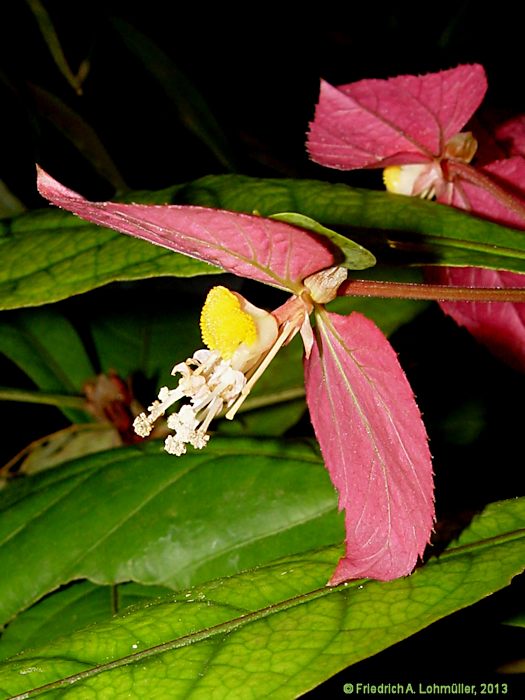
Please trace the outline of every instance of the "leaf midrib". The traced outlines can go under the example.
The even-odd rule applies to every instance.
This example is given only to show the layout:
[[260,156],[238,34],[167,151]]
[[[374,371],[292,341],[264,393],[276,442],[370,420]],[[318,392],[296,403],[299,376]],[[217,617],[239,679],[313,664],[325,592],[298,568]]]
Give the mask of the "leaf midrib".
[[[128,665],[156,655],[220,636],[231,633],[248,624],[312,601],[320,598],[324,598],[335,593],[356,588],[366,583],[368,579],[362,579],[350,582],[346,582],[334,587],[325,586],[287,599],[207,628],[119,658],[33,689],[12,697],[11,700],[22,700],[49,690],[90,678],[104,672]],[[447,550],[439,557],[428,562],[425,568],[438,566],[445,560],[469,554],[491,546],[502,546],[525,537],[525,527],[513,531]],[[421,568],[411,576],[416,577]],[[295,564],[301,561],[294,560]]]

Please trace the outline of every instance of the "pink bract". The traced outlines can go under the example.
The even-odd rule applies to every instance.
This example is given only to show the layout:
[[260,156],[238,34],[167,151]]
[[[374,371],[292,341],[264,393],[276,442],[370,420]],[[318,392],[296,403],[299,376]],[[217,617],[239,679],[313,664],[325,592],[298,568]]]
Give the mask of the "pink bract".
[[364,80],[351,84],[334,87],[322,80],[319,101],[307,140],[307,148],[311,158],[321,165],[339,169],[382,168],[393,165],[427,162],[440,155],[447,141],[461,130],[481,103],[487,88],[484,70],[480,65],[466,65],[443,72],[421,76],[401,76],[385,80]]
[[340,508],[345,510],[346,534],[346,552],[331,579],[332,585],[350,578],[369,577],[388,580],[409,574],[425,549],[434,518],[431,460],[425,430],[411,389],[391,346],[373,323],[358,313],[345,316],[325,312],[317,315],[316,343],[309,359],[305,363],[307,398],[311,417],[330,476],[339,493]]

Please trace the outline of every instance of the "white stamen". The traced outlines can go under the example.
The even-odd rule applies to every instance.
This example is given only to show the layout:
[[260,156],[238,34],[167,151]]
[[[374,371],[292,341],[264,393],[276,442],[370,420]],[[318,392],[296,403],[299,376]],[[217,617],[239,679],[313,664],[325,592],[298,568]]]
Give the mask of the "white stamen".
[[229,360],[223,360],[218,352],[203,349],[197,351],[186,362],[177,364],[173,369],[172,374],[181,374],[177,388],[171,390],[166,387],[161,388],[158,398],[149,408],[149,414],[142,413],[135,419],[134,426],[136,433],[145,438],[151,433],[153,423],[174,403],[184,397],[191,400],[180,408],[178,412],[171,414],[167,419],[168,428],[174,431],[174,435],[168,436],[165,441],[166,452],[179,456],[186,453],[186,445],[190,444],[197,449],[203,449],[210,438],[206,433],[212,420],[218,416],[224,408],[230,406],[239,395],[246,383],[245,375],[241,371],[233,369]]
[[191,445],[196,449],[203,449],[206,445],[209,439],[209,435],[205,434],[200,429],[191,440]]
[[221,411],[224,405],[224,403],[220,397],[216,397],[209,405],[208,409],[200,427],[198,432],[206,433],[211,422]]
[[152,424],[146,414],[143,412],[135,418],[133,423],[133,427],[136,434],[144,438],[150,435],[152,428]]
[[178,440],[174,436],[170,435],[165,439],[165,451],[169,453],[177,456],[181,456],[186,453],[186,448],[184,443]]

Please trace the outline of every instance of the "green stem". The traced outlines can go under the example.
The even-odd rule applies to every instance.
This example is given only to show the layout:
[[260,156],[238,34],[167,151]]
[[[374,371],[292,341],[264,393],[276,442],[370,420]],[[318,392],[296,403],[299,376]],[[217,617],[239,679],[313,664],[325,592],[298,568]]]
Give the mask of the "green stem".
[[0,387],[0,400],[24,402],[42,404],[86,410],[86,401],[85,397],[72,395],[67,395],[44,393],[36,391],[4,387]]
[[483,302],[525,302],[525,288],[473,288],[426,284],[360,280],[349,280],[341,285],[338,291],[338,296],[356,296],[415,299],[420,300]]

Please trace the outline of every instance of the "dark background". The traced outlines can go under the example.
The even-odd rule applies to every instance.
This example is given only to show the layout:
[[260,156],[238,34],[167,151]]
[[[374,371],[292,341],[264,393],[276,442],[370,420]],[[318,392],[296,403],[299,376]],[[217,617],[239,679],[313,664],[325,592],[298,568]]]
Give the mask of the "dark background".
[[500,2],[494,14],[481,10],[476,2],[461,2],[444,12],[418,3],[402,3],[401,7],[385,9],[372,3],[366,10],[356,3],[323,3],[314,14],[299,5],[281,3],[247,6],[240,16],[227,4],[189,7],[180,2],[132,2],[77,0],[73,3],[44,0],[72,70],[76,70],[83,59],[90,58],[90,69],[82,97],[77,97],[55,66],[25,0],[5,3],[0,51],[1,141],[0,177],[26,202],[34,195],[33,163],[36,156],[46,168],[65,173],[79,185],[95,187],[96,175],[38,111],[27,82],[44,87],[80,113],[99,135],[130,188],[157,188],[225,169],[201,142],[186,130],[160,83],[152,78],[153,62],[141,61],[128,51],[113,20],[124,20],[153,41],[201,92],[227,136],[237,171],[254,175],[296,175],[340,179],[358,178],[325,170],[307,162],[303,140],[317,97],[320,76],[335,84],[366,78],[435,71],[475,61],[485,65],[490,86],[485,105],[512,113],[524,111],[522,26],[510,3]]
[[[228,4],[208,6],[149,0],[145,2],[44,1],[73,71],[87,57],[91,66],[79,97],[56,68],[26,2],[4,2],[0,49],[0,178],[28,209],[43,206],[34,186],[34,162],[38,161],[59,180],[88,196],[112,197],[116,189],[79,150],[79,145],[65,138],[52,113],[45,115],[35,96],[35,84],[57,97],[90,124],[110,155],[128,189],[158,189],[206,175],[235,171],[252,176],[310,177],[367,186],[381,186],[379,173],[344,173],[323,169],[308,161],[304,147],[305,135],[317,97],[320,76],[335,84],[366,78],[435,71],[477,61],[486,67],[490,88],[484,105],[488,114],[509,115],[525,112],[522,22],[510,3],[498,2],[490,12],[474,1],[441,9],[437,4],[407,3],[387,10],[376,4],[322,3],[313,11],[302,4],[245,4],[239,15]],[[524,378],[498,362],[434,306],[391,338],[416,393],[430,434],[436,474],[439,523],[436,535],[436,549],[488,502],[521,494],[519,474],[523,466],[522,413],[515,400],[523,396]],[[308,697],[343,697],[344,682],[506,680],[495,671],[502,664],[525,654],[524,631],[500,624],[508,616],[523,609],[523,577],[502,592],[345,671]],[[182,121],[180,111],[156,71],[154,60],[141,60],[126,47],[124,21],[152,41],[203,96],[227,138],[229,163],[221,162]],[[9,420],[14,424],[35,414],[42,429],[61,424],[55,410],[9,406]],[[9,457],[23,438],[14,433],[3,447]],[[0,375],[17,376],[10,363],[0,363]],[[507,678],[518,698],[518,679]],[[101,304],[100,292],[87,300]]]

